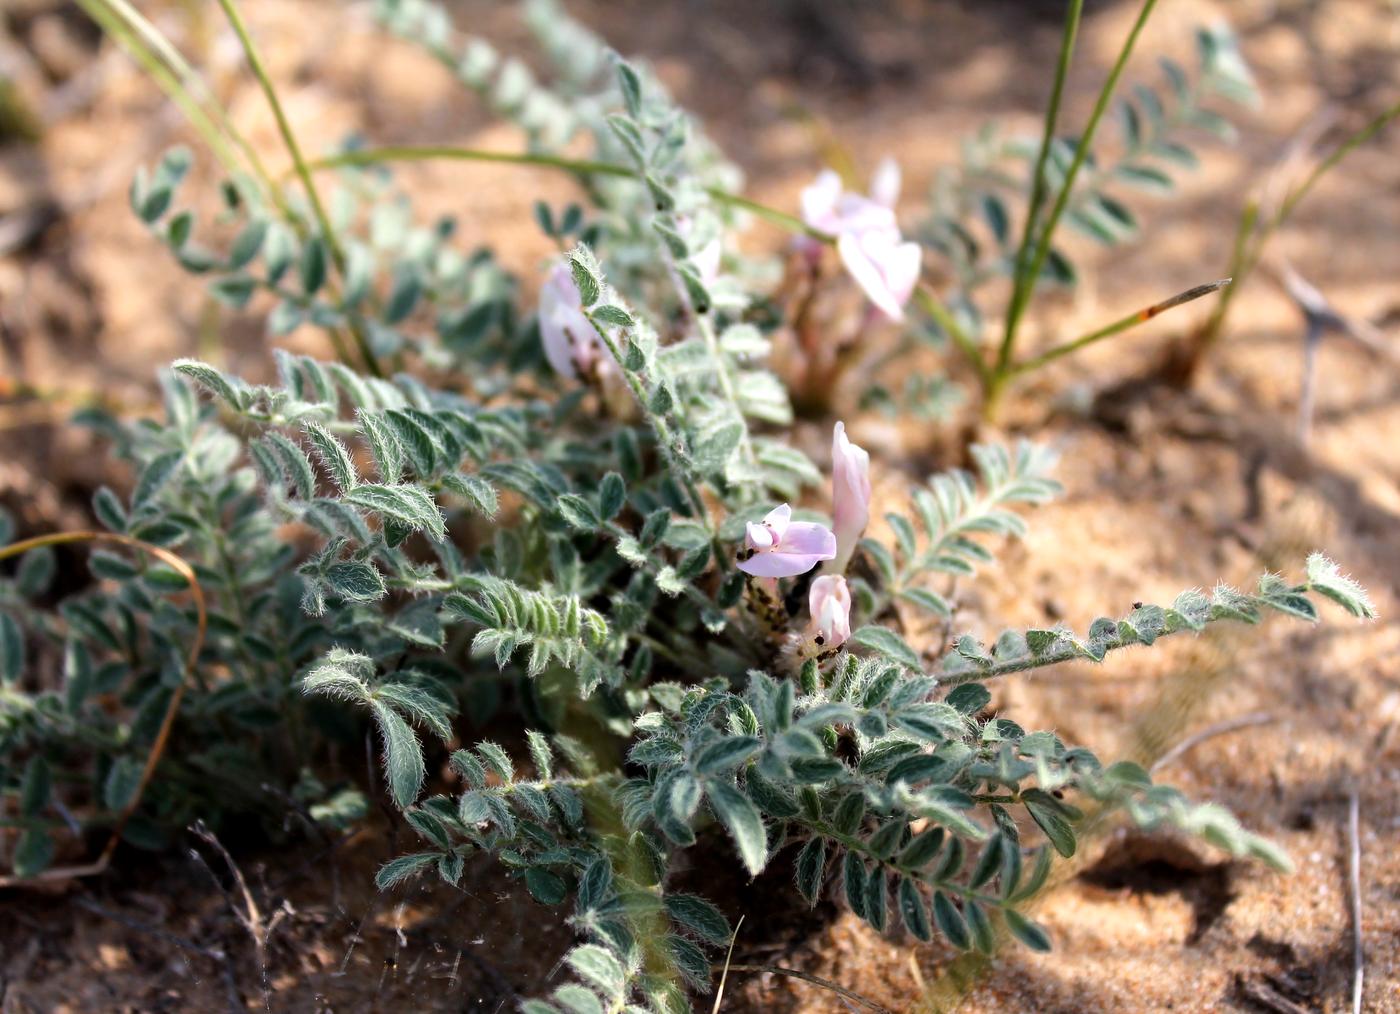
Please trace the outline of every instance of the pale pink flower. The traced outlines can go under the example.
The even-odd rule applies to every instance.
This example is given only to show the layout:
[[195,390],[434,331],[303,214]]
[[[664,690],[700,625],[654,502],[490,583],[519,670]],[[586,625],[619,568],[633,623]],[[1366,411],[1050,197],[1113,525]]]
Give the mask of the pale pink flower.
[[708,287],[718,279],[720,272],[722,253],[721,239],[717,236],[703,246],[692,252],[690,260],[698,272],[701,282]]
[[877,203],[891,209],[895,208],[901,188],[902,177],[898,163],[890,156],[885,156],[878,165],[871,179],[870,196]]
[[858,543],[868,524],[872,490],[869,475],[869,455],[867,451],[851,442],[847,436],[843,422],[838,421],[834,427],[832,448],[833,524],[837,547],[836,555],[826,569],[837,574],[844,572]]
[[812,582],[809,594],[809,604],[810,618],[809,635],[822,651],[834,649],[845,643],[851,635],[850,616],[852,601],[850,591],[845,578],[839,575],[825,575],[817,578]]
[[689,259],[704,285],[709,286],[719,277],[722,254],[722,237],[718,229],[708,240],[697,246],[697,228],[695,220],[687,215],[677,215],[677,230],[689,247]]
[[[891,320],[903,320],[903,307],[912,294],[921,268],[921,251],[917,243],[904,241],[893,210],[900,186],[899,168],[891,159],[883,160],[872,181],[872,197],[844,192],[840,178],[832,169],[824,170],[813,184],[804,189],[799,202],[805,224],[837,237],[838,250],[844,266],[877,309]],[[814,258],[820,254],[820,244],[808,237],[798,237],[798,247]]]
[[911,297],[921,271],[921,249],[917,243],[902,241],[898,232],[866,231],[862,232],[843,232],[838,239],[838,252],[847,271],[862,289],[872,304],[888,319],[899,322],[904,316],[904,306]]
[[843,197],[843,186],[839,174],[829,168],[821,172],[813,183],[802,190],[800,197],[801,216],[807,225],[825,232],[835,233],[839,230],[842,217],[838,209]]
[[738,564],[739,569],[751,575],[771,578],[792,577],[808,572],[819,562],[832,559],[836,553],[836,538],[831,530],[820,524],[809,522],[795,522],[791,520],[792,510],[788,504],[783,504],[769,512],[762,523],[747,523],[745,549]]
[[558,263],[551,271],[540,291],[538,314],[539,329],[546,358],[555,372],[569,379],[577,379],[582,374],[587,374],[594,363],[600,360],[602,352],[596,331],[583,311],[581,298],[567,263]]

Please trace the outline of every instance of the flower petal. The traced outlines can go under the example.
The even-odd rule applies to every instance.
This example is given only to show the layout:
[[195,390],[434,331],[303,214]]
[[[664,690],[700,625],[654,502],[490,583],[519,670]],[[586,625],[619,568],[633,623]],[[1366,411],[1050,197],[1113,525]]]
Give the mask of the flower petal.
[[834,533],[824,525],[811,522],[793,522],[788,525],[775,551],[784,555],[811,555],[814,562],[834,558],[836,551],[836,539]]
[[845,570],[860,538],[868,525],[871,494],[868,452],[850,441],[846,434],[843,422],[838,421],[833,429],[832,474],[833,527],[837,541],[838,553],[826,570],[838,574]]
[[885,156],[878,165],[872,177],[870,188],[870,195],[873,200],[886,207],[893,208],[897,202],[901,187],[901,173],[898,163],[890,156]]
[[746,526],[746,542],[749,547],[760,550],[770,549],[776,541],[773,533],[766,525],[750,522]]
[[886,280],[878,258],[885,254],[889,245],[881,242],[878,233],[843,233],[838,240],[838,249],[843,265],[874,306],[889,319],[898,321],[903,319],[903,309]]
[[763,523],[770,528],[777,541],[781,541],[789,525],[792,513],[790,504],[784,503],[775,508],[766,515]]
[[837,648],[850,638],[850,612],[852,603],[849,587],[844,577],[837,575],[825,575],[814,580],[809,593],[809,607],[812,631],[823,638],[823,649]]
[[811,554],[789,554],[772,551],[758,553],[746,560],[738,563],[738,569],[754,576],[775,578],[792,577],[806,573],[825,557]]
[[918,243],[910,241],[898,245],[884,263],[884,270],[887,284],[901,310],[911,297],[922,270],[922,251]]
[[834,231],[834,221],[837,206],[842,194],[842,184],[840,176],[834,170],[826,169],[817,176],[816,180],[802,191],[800,197],[800,204],[803,221],[810,226],[827,231]]

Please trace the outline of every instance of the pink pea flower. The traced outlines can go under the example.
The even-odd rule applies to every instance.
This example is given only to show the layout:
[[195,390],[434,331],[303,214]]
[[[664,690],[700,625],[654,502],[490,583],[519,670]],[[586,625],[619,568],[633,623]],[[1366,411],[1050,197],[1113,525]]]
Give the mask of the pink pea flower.
[[871,179],[870,196],[877,203],[892,210],[895,206],[901,189],[902,177],[898,163],[890,156],[885,156],[878,165]]
[[916,242],[903,242],[898,232],[866,231],[862,232],[844,232],[839,235],[837,246],[843,265],[881,314],[893,321],[903,321],[904,306],[911,297],[921,271],[921,249]]
[[[802,191],[800,202],[803,220],[808,226],[836,236],[842,263],[873,304],[887,319],[903,320],[903,309],[916,285],[921,266],[921,250],[917,243],[903,241],[893,209],[900,188],[900,172],[892,159],[883,160],[871,182],[872,197],[844,192],[840,178],[832,169],[824,170],[813,183]],[[809,237],[799,237],[798,246],[812,259],[820,255],[820,244]]]
[[809,608],[811,619],[809,635],[823,652],[839,647],[847,641],[851,635],[850,614],[852,603],[850,591],[845,578],[839,575],[824,575],[815,579],[812,583],[809,595]]
[[869,452],[848,440],[843,422],[838,421],[834,426],[832,452],[833,518],[837,552],[825,570],[837,574],[844,572],[869,521],[869,508],[872,492],[869,474]]
[[791,521],[792,508],[787,504],[783,504],[769,512],[762,523],[747,523],[745,549],[738,564],[739,569],[753,576],[772,578],[792,577],[808,572],[819,562],[832,559],[836,553],[836,538],[831,530],[817,523]]
[[717,230],[708,240],[697,246],[697,227],[694,219],[687,215],[678,215],[676,222],[680,235],[686,240],[690,250],[690,262],[697,272],[703,284],[709,286],[719,277],[722,254],[722,236]]
[[589,373],[594,364],[602,360],[599,340],[592,324],[583,312],[581,298],[567,264],[559,263],[553,268],[541,289],[539,300],[538,317],[541,339],[546,357],[555,372],[568,379],[578,379],[580,375]]

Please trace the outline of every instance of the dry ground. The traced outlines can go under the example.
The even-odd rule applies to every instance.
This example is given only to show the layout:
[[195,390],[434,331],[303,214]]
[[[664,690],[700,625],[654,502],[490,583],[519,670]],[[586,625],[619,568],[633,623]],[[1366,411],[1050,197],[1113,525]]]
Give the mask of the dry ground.
[[[996,702],[1023,720],[1114,756],[1149,756],[1214,721],[1263,714],[1269,723],[1207,740],[1161,772],[1197,797],[1217,800],[1290,850],[1299,872],[1286,878],[1185,843],[1110,832],[1038,912],[1057,943],[1048,957],[1011,949],[967,989],[963,1011],[1350,1010],[1351,928],[1345,891],[1346,799],[1355,791],[1360,805],[1367,1011],[1400,1011],[1400,626],[1400,379],[1393,368],[1336,342],[1323,348],[1318,424],[1308,453],[1291,438],[1301,369],[1300,322],[1281,296],[1259,277],[1240,298],[1228,341],[1195,394],[1110,404],[1097,420],[1074,408],[1142,368],[1201,311],[1193,308],[1098,350],[1021,393],[1014,424],[1062,448],[1067,498],[1036,513],[1029,538],[1003,553],[1004,566],[960,592],[960,625],[978,634],[1060,618],[1082,630],[1093,617],[1221,578],[1246,583],[1264,566],[1295,570],[1308,550],[1323,546],[1373,591],[1382,619],[1364,626],[1330,615],[1315,631],[1282,620],[1002,684]],[[130,855],[110,877],[55,897],[0,897],[0,992],[4,1010],[187,1010],[261,1006],[265,986],[273,1010],[495,1009],[550,974],[569,937],[477,863],[462,894],[436,888],[376,898],[368,873],[396,847],[383,828],[370,828],[333,851],[238,851],[265,915],[288,904],[263,965],[205,869],[181,853],[156,866]],[[830,5],[835,27],[793,17],[790,4],[714,0],[672,5],[594,0],[573,6],[622,50],[647,55],[749,173],[752,197],[788,208],[818,165],[816,122],[866,167],[887,151],[903,162],[910,205],[963,137],[989,116],[1031,129],[1057,46],[1055,4],[1005,1]],[[250,319],[216,317],[125,211],[124,189],[133,167],[183,135],[178,120],[122,58],[41,12],[28,34],[45,76],[36,87],[51,118],[41,145],[0,147],[0,215],[52,208],[54,223],[0,261],[3,377],[143,405],[153,367],[179,355],[207,354],[217,334],[228,366],[255,375],[268,369],[264,338]],[[1129,74],[1146,75],[1155,54],[1182,53],[1193,25],[1222,13],[1240,30],[1266,99],[1235,149],[1212,148],[1173,203],[1146,203],[1144,242],[1110,256],[1087,250],[1090,284],[1039,313],[1033,341],[1075,332],[1222,272],[1242,194],[1260,180],[1290,136],[1326,105],[1349,127],[1396,96],[1400,15],[1383,3],[1177,0],[1158,11]],[[446,141],[511,149],[519,142],[410,50],[377,39],[359,6],[292,0],[247,0],[244,6],[311,150],[357,128],[376,141]],[[1391,131],[1331,175],[1280,239],[1280,249],[1345,312],[1377,320],[1400,315],[1400,132]],[[781,876],[766,878],[737,943],[740,961],[794,967],[836,981],[893,1010],[914,1009],[925,986],[949,991],[949,954],[876,934],[834,908],[791,918]],[[29,403],[0,417],[0,497],[33,531],[82,523],[90,489],[109,476],[93,448]],[[498,245],[509,265],[530,272],[548,249],[529,221],[529,202],[554,180],[492,169],[420,167],[406,173],[429,209],[453,209],[471,241]],[[168,4],[168,24],[214,71],[215,86],[259,145],[276,151],[271,123],[212,10]],[[877,485],[897,496],[905,476],[944,464],[949,434],[862,418],[851,429],[876,455]],[[1090,3],[1067,104],[1080,123],[1137,5]],[[727,987],[727,1011],[846,1010],[831,993],[780,976],[735,974]],[[507,49],[523,40],[506,11],[480,1],[462,6],[462,18]],[[760,227],[751,243],[780,242]]]

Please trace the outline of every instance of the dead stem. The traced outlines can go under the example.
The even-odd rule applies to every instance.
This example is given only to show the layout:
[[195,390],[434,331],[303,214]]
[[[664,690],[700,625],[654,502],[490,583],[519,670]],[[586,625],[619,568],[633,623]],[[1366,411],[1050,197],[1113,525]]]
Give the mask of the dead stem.
[[725,965],[727,971],[783,975],[800,980],[830,991],[843,998],[880,1014],[894,1014],[889,1009],[859,994],[845,988],[831,981],[803,971],[768,965]]
[[50,533],[0,547],[0,560],[36,549],[62,544],[87,541],[111,542],[151,554],[176,571],[189,585],[197,613],[197,629],[187,654],[181,681],[174,690],[134,791],[120,812],[104,849],[95,862],[80,866],[57,867],[45,870],[32,877],[0,876],[0,888],[98,875],[107,869],[127,823],[138,807],[168,742],[179,708],[202,649],[207,629],[207,609],[203,590],[192,567],[171,551],[126,535],[92,531]]
[[1361,858],[1359,824],[1359,794],[1353,789],[1349,798],[1347,831],[1348,835],[1348,868],[1349,896],[1352,924],[1353,962],[1352,1007],[1353,1014],[1361,1014],[1362,1008],[1364,976],[1364,958],[1362,924],[1362,907],[1360,870]]

